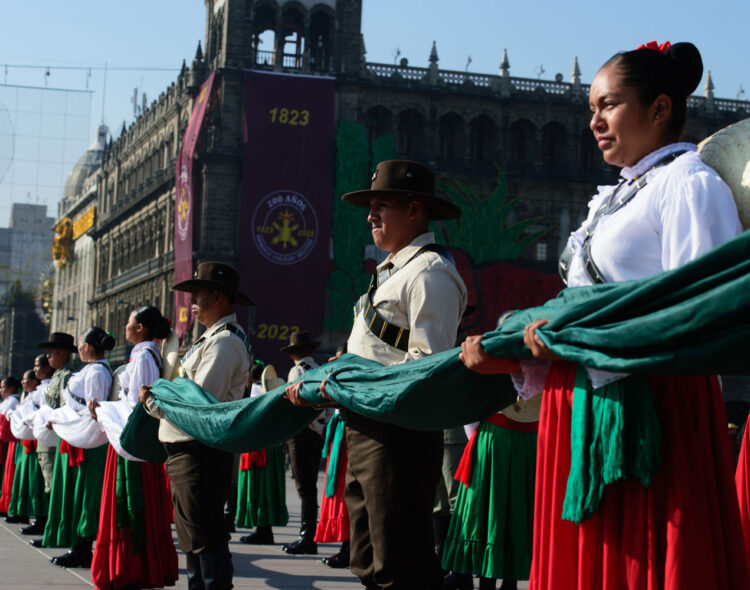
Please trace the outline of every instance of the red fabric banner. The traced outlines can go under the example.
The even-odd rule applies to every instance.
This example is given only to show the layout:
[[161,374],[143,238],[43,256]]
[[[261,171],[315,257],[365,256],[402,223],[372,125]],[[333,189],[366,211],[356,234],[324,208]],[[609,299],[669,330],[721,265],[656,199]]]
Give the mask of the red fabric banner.
[[[181,145],[176,164],[175,181],[174,255],[175,283],[193,278],[192,258],[193,246],[193,155],[211,94],[215,73],[212,72],[201,88],[197,98]],[[190,310],[190,293],[175,291],[175,331],[181,341],[192,325],[193,319]]]

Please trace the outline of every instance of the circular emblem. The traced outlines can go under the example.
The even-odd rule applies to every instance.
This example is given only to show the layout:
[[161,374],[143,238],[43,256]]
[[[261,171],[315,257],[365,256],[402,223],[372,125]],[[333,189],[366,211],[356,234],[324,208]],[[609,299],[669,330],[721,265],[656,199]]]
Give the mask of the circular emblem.
[[252,228],[255,245],[263,256],[271,262],[282,265],[292,265],[300,262],[309,256],[317,241],[318,223],[316,212],[307,199],[300,193],[289,190],[279,190],[266,195],[257,206],[253,215]]

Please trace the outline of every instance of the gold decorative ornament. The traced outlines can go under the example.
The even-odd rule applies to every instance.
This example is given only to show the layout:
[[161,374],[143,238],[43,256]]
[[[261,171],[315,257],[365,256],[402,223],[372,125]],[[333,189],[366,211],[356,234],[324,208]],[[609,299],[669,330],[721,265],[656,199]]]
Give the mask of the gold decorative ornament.
[[73,224],[69,218],[65,216],[57,225],[55,229],[55,234],[53,241],[52,255],[59,268],[63,269],[71,262],[71,251],[73,240]]

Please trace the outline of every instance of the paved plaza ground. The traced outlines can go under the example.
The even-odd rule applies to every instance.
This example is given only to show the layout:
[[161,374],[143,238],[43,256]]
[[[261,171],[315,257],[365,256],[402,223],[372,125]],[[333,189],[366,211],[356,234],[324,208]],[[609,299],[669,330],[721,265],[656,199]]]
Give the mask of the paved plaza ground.
[[[275,546],[249,546],[239,542],[239,537],[247,534],[248,530],[239,530],[233,534],[230,546],[235,567],[234,588],[238,590],[286,589],[353,590],[362,588],[357,579],[347,570],[334,570],[320,563],[321,557],[338,552],[338,545],[318,545],[319,556],[290,556],[281,551],[280,545],[295,540],[299,529],[300,508],[293,482],[287,480],[287,503],[290,515],[289,526],[274,528]],[[33,590],[53,585],[56,590],[69,590],[91,588],[90,571],[85,569],[63,569],[49,563],[50,557],[64,553],[62,549],[36,549],[29,545],[28,538],[18,533],[19,525],[10,525],[0,518],[0,589]],[[176,588],[186,588],[184,555],[178,551],[180,575]],[[318,488],[322,491],[322,473]],[[519,588],[528,588],[524,582]]]

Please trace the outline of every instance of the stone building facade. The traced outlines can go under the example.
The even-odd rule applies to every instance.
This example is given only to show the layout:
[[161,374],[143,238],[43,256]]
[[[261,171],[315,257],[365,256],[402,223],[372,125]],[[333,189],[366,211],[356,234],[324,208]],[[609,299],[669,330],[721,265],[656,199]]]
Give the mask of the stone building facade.
[[[128,313],[138,305],[149,303],[172,315],[172,300],[175,161],[198,90],[210,72],[217,72],[218,85],[200,136],[195,156],[194,266],[207,259],[237,264],[237,237],[246,222],[238,217],[242,173],[242,70],[251,69],[336,77],[336,120],[356,122],[364,126],[371,146],[378,138],[391,137],[395,155],[425,162],[436,170],[441,181],[462,180],[480,195],[491,193],[497,182],[497,166],[506,174],[508,195],[525,197],[512,215],[540,219],[529,231],[548,230],[522,253],[521,259],[551,271],[563,240],[584,216],[589,198],[597,184],[610,183],[617,174],[603,163],[589,130],[588,89],[574,60],[570,81],[512,78],[508,56],[503,54],[497,75],[440,70],[437,47],[432,46],[427,67],[367,63],[361,29],[362,0],[206,0],[206,34],[189,68],[185,63],[178,78],[137,120],[106,145],[96,177],[97,215],[91,234],[96,255],[92,293],[89,300],[92,321],[113,332],[121,343]],[[690,98],[688,139],[699,139],[730,123],[748,116],[748,103],[714,98],[710,77],[703,96]],[[124,345],[113,352],[113,360],[127,358]]]
[[97,178],[97,217],[92,236],[96,243],[96,256],[93,269],[92,293],[89,300],[93,322],[112,332],[118,344],[112,355],[114,361],[127,360],[124,328],[129,314],[136,306],[151,304],[161,308],[165,314],[171,313],[171,299],[168,295],[173,263],[172,251],[175,153],[189,117],[195,87],[194,74],[184,67],[178,79],[128,128],[123,127],[119,137],[107,144]]
[[103,125],[98,128],[97,137],[70,172],[66,181],[63,198],[58,205],[57,222],[55,226],[57,248],[53,248],[55,267],[50,315],[51,332],[59,331],[73,334],[76,338],[93,323],[90,302],[94,290],[95,242],[91,235],[96,223],[99,180],[103,155],[110,129]]

